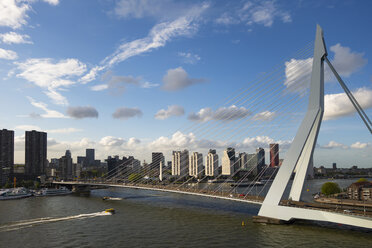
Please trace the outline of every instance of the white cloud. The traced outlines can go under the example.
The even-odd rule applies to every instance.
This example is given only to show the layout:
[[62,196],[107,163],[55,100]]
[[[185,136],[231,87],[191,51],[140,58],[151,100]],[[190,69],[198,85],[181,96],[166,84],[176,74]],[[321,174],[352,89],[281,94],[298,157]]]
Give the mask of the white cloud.
[[259,147],[268,148],[270,143],[278,143],[281,150],[288,149],[292,141],[284,140],[276,140],[270,137],[266,136],[246,137],[242,142],[234,143],[230,143],[222,141],[216,140],[212,141],[212,140],[197,139],[194,133],[184,133],[177,131],[170,137],[162,136],[153,141],[148,144],[148,149],[153,150],[157,149],[169,152],[173,150],[180,150],[185,149],[203,151],[207,152],[208,149],[214,148],[220,149],[224,149],[228,147],[235,147],[236,149],[247,150],[247,149],[254,150]]
[[254,115],[252,119],[258,121],[270,121],[275,117],[276,113],[274,112],[267,111],[263,111],[263,112],[258,113]]
[[59,4],[59,0],[42,0],[45,2],[51,4],[49,5],[54,5],[55,6]]
[[34,125],[19,125],[15,127],[14,128],[14,129],[19,130],[27,131],[32,130],[42,131],[43,130],[39,127]]
[[78,106],[74,107],[70,106],[67,110],[67,115],[71,117],[76,119],[89,118],[98,118],[98,112],[94,107],[88,106]]
[[197,113],[193,113],[189,114],[188,119],[194,121],[205,122],[210,120],[214,120],[231,121],[244,118],[252,114],[251,113],[248,109],[247,109],[243,107],[238,107],[234,105],[233,105],[229,107],[222,107],[214,111],[210,108],[203,108]]
[[335,45],[330,47],[330,51],[334,52],[334,57],[332,61],[332,64],[335,68],[338,73],[342,76],[348,77],[353,73],[357,71],[365,65],[367,64],[367,59],[363,58],[364,54],[364,53],[351,52],[351,49],[348,47],[343,47],[339,42]]
[[163,78],[163,89],[169,91],[176,91],[184,88],[194,84],[206,82],[206,80],[201,78],[189,78],[188,74],[187,73],[182,67],[178,67],[178,68],[168,70],[166,75]]
[[101,84],[93,86],[91,88],[92,91],[100,91],[108,89],[109,86],[106,84]]
[[150,88],[158,87],[160,84],[152,83],[148,82],[144,82],[143,84],[142,82],[140,87],[143,88],[149,89]]
[[153,148],[166,148],[175,149],[186,148],[194,146],[196,139],[195,135],[193,133],[185,134],[179,131],[175,132],[170,138],[163,136],[162,136],[150,143],[150,147]]
[[292,141],[286,140],[276,140],[270,137],[266,136],[258,136],[254,137],[248,137],[243,140],[243,142],[236,144],[237,148],[242,149],[254,149],[260,147],[265,148],[269,147],[269,143],[270,144],[276,143],[279,144],[280,151],[282,149],[288,149]]
[[102,91],[107,89],[111,91],[111,93],[116,94],[121,94],[126,90],[126,86],[129,85],[135,85],[140,87],[141,88],[151,88],[159,86],[159,84],[153,84],[149,82],[144,82],[142,78],[142,77],[125,76],[112,75],[112,71],[108,71],[102,75],[101,80],[105,82],[104,84],[101,84],[90,87],[92,91]]
[[209,6],[208,4],[202,4],[202,5],[194,7],[188,10],[186,14],[179,17],[175,20],[170,22],[163,22],[156,25],[152,28],[147,37],[122,44],[112,55],[104,59],[103,64],[108,67],[123,61],[131,57],[148,52],[152,51],[154,49],[159,48],[165,46],[167,42],[174,38],[178,36],[190,36],[198,30],[198,25],[196,22],[200,16]]
[[134,147],[141,143],[141,141],[139,139],[132,137],[128,139],[127,145],[130,147]]
[[[100,66],[96,66],[90,70],[87,74],[82,77],[79,81],[85,84],[96,79],[99,72],[106,69],[131,57],[146,53],[158,48],[163,47],[172,39],[179,36],[190,36],[198,30],[198,21],[201,15],[210,6],[206,2],[181,11],[183,13],[175,15],[177,18],[172,21],[164,21],[155,25],[146,37],[121,44],[114,53],[107,57],[102,61]],[[134,13],[146,13],[141,10],[141,5],[146,5],[148,10],[154,10],[158,4],[164,4],[164,1],[160,1],[156,3],[143,0],[141,1],[123,0],[117,3],[116,10],[115,10],[117,14],[123,17],[131,16],[133,14],[139,18],[143,15]],[[143,88],[149,88],[156,85],[145,82],[142,84]],[[169,5],[167,5],[166,16],[172,16],[169,12]],[[163,13],[165,8],[160,8]]]
[[107,137],[103,137],[99,142],[99,144],[103,145],[104,146],[120,146],[124,143],[124,139],[120,138],[118,138],[111,136],[105,136]]
[[120,108],[119,108],[112,114],[113,118],[118,119],[123,119],[125,120],[134,117],[141,117],[143,113],[142,112],[139,108],[134,108],[122,107]]
[[65,134],[78,132],[82,131],[82,129],[72,128],[63,128],[59,129],[54,129],[46,130],[47,133],[52,133]]
[[284,84],[290,92],[294,92],[302,94],[303,90],[309,87],[310,83],[310,76],[312,69],[312,63],[313,59],[312,58],[308,58],[308,59],[301,60],[291,59],[290,61],[286,61],[285,64],[285,73],[286,79],[284,83]]
[[351,148],[359,149],[363,149],[369,147],[370,145],[370,143],[366,143],[356,142],[357,143],[353,143],[351,146]]
[[145,16],[158,16],[163,14],[164,13],[164,9],[167,5],[171,3],[171,1],[163,0],[164,1],[151,0],[153,1],[145,0],[121,0],[117,2],[115,7],[114,12],[117,16],[125,18],[141,18]]
[[25,148],[25,134],[23,134],[19,136],[15,136],[14,139],[14,150],[17,151],[23,151]]
[[17,59],[18,57],[17,53],[11,50],[8,50],[0,48],[0,59],[13,60]]
[[4,26],[13,28],[14,29],[19,28],[27,23],[26,20],[27,16],[26,12],[31,9],[31,7],[27,2],[23,2],[14,0],[1,0],[0,3],[0,26]]
[[[174,150],[180,150],[187,149],[190,151],[197,151],[205,154],[210,149],[218,149],[218,152],[222,152],[226,147],[234,147],[243,151],[249,149],[254,150],[258,147],[268,148],[270,143],[279,143],[281,152],[282,151],[287,148],[291,142],[287,141],[276,140],[270,137],[265,136],[249,137],[238,143],[231,143],[218,140],[213,140],[199,139],[192,133],[183,133],[178,131],[169,137],[162,136],[156,139],[143,141],[134,137],[127,139],[121,137],[107,136],[103,137],[96,142],[86,138],[74,141],[58,141],[52,138],[48,138],[48,152],[49,156],[58,157],[62,156],[67,148],[73,153],[73,156],[84,154],[87,147],[91,147],[96,149],[96,156],[99,158],[104,158],[110,155],[133,155],[139,159],[144,159],[151,154],[151,151],[159,151],[164,152],[166,156]],[[15,137],[15,144],[17,152],[24,149],[24,135]]]
[[8,44],[31,44],[34,42],[30,41],[30,37],[27,35],[17,34],[19,33],[13,32],[10,32],[6,33],[0,34],[0,39],[3,43]]
[[36,114],[39,116],[45,118],[69,118],[67,117],[61,113],[57,111],[48,109],[48,105],[42,102],[38,102],[33,99],[34,98],[28,97],[27,97],[32,105],[44,111],[45,113],[40,115]]
[[214,21],[218,24],[230,25],[233,24],[237,24],[241,21],[235,16],[233,16],[229,13],[224,13]]
[[185,53],[186,52],[179,52],[178,55],[183,58],[183,62],[189,64],[194,64],[201,60],[200,56],[196,54],[193,54],[189,52]]
[[[16,29],[20,28],[27,23],[26,19],[28,18],[27,12],[31,10],[32,10],[31,4],[37,0],[1,0],[0,3],[0,26],[10,27],[11,28]],[[51,5],[58,5],[59,1],[60,0],[44,0],[42,1],[48,3]]]
[[80,79],[79,78],[79,82],[83,83],[84,84],[85,84],[94,80],[95,80],[99,72],[105,69],[105,67],[103,66],[96,66],[94,67],[86,74]]
[[[312,58],[302,59],[292,59],[289,61],[285,62],[285,72],[286,80],[284,84],[290,92],[294,92],[301,93],[305,89],[309,87],[311,75],[312,67]],[[354,52],[348,47],[344,47],[339,43],[329,48],[334,53],[334,57],[331,62],[335,68],[339,75],[347,77],[359,70],[367,63],[367,59],[363,58],[364,53],[360,53]],[[325,66],[325,80],[334,80],[333,74],[328,66]]]
[[169,105],[167,109],[162,109],[158,111],[155,115],[155,118],[159,120],[163,120],[168,118],[172,116],[180,116],[184,115],[185,112],[183,107],[181,106],[175,105],[171,105],[170,107]]
[[54,129],[44,130],[38,126],[32,125],[19,125],[14,128],[14,129],[19,130],[28,131],[32,130],[43,131],[49,133],[53,133],[66,134],[71,133],[83,131],[81,129],[73,128],[68,128]]
[[[346,93],[340,93],[336,94],[326,94],[324,97],[324,104],[325,108],[323,120],[337,119],[339,117],[351,115],[356,112],[356,110],[347,96]],[[372,107],[372,90],[367,88],[361,88],[356,90],[353,94],[355,98],[363,109],[367,109]]]
[[349,148],[345,145],[334,141],[330,141],[327,145],[322,146],[322,148],[332,149],[333,148],[341,148],[345,149]]
[[44,92],[48,97],[52,99],[55,104],[63,105],[67,105],[68,103],[67,99],[58,92],[58,91],[63,89],[76,83],[70,79],[73,77],[82,75],[86,70],[86,65],[76,59],[66,59],[53,63],[52,59],[48,58],[43,58],[39,59],[35,58],[33,59],[28,59],[24,62],[15,62],[18,72],[17,77],[23,78],[30,82],[31,82],[45,90]]
[[283,23],[291,22],[291,16],[288,11],[283,10],[279,8],[275,1],[258,1],[254,2],[248,1],[241,6],[232,11],[224,12],[220,17],[215,20],[216,23],[221,24],[227,25],[243,23],[250,26],[254,24],[258,24],[267,27],[271,27],[276,19],[280,19]]
[[150,17],[158,19],[173,19],[180,16],[185,14],[188,10],[194,7],[194,4],[189,1],[185,1],[183,2],[179,1],[167,0],[117,0],[113,13],[117,16],[121,18],[135,18],[137,19],[146,17]]

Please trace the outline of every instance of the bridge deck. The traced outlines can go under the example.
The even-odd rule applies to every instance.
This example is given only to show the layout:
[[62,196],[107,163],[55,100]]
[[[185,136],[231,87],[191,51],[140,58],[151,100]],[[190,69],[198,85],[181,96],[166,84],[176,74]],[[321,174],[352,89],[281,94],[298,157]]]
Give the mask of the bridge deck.
[[[199,196],[232,201],[261,205],[264,199],[264,197],[246,195],[245,197],[235,193],[231,194],[224,192],[215,192],[204,190],[197,192],[193,189],[189,189],[173,187],[157,185],[141,185],[119,184],[112,183],[90,182],[69,181],[67,182],[56,182],[55,180],[54,184],[67,185],[95,186],[115,187],[122,188],[137,189],[157,191]],[[294,209],[301,209],[314,210],[327,213],[340,214],[343,216],[347,216],[360,218],[367,219],[372,219],[372,212],[370,211],[365,212],[355,211],[346,211],[327,204],[311,203],[282,200],[279,206],[281,206],[286,208],[291,207]]]
[[196,192],[190,189],[180,189],[176,187],[171,188],[161,187],[162,186],[140,185],[118,184],[93,182],[92,183],[82,182],[77,182],[74,181],[70,182],[53,182],[53,184],[70,185],[80,185],[99,186],[114,187],[125,188],[138,189],[156,191],[167,192],[181,194],[192,195],[213,198],[234,201],[261,205],[263,201],[263,197],[253,196],[239,197],[239,194],[230,194],[222,192],[210,192],[208,191]]

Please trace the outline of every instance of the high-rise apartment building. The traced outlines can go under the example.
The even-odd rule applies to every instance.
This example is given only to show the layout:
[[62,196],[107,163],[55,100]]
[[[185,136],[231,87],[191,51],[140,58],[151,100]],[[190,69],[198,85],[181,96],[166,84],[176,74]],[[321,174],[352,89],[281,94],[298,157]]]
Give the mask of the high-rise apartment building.
[[214,150],[210,149],[205,159],[205,175],[214,177],[218,175],[218,168],[219,164],[218,159],[218,155],[216,154],[216,150]]
[[279,144],[275,143],[276,144],[270,144],[270,167],[280,166],[279,165]]
[[255,153],[251,154],[247,154],[246,170],[251,172],[249,173],[252,175],[257,175],[258,167],[258,153]]
[[190,156],[189,161],[189,175],[196,178],[201,178],[203,174],[203,158],[202,154],[197,152],[193,152]]
[[34,130],[30,131],[26,131],[25,134],[25,175],[31,178],[35,178],[38,176],[45,174],[47,162],[47,133],[43,132],[39,132]]
[[118,156],[113,156],[115,157],[108,156],[107,160],[106,158],[107,166],[107,176],[108,178],[116,176],[118,172],[118,168],[119,166],[122,162],[122,160],[120,160]]
[[150,165],[151,175],[153,176],[157,176],[159,175],[159,171],[160,163],[165,164],[165,160],[164,156],[162,152],[152,152],[152,161]]
[[66,150],[65,155],[66,156],[62,156],[59,160],[59,164],[61,169],[61,177],[65,180],[69,180],[73,178],[73,165],[72,158],[70,150]]
[[185,151],[173,151],[172,154],[172,175],[175,176],[179,176],[183,177],[188,175],[189,165],[189,154],[188,150],[183,150]]
[[258,173],[265,167],[265,150],[262,148],[260,147],[256,149],[257,159],[258,163],[257,167]]
[[243,153],[239,153],[238,164],[239,164],[239,168],[245,170],[246,170],[248,166],[247,167],[248,158],[248,154],[244,152]]
[[1,130],[0,131],[0,186],[4,184],[10,179],[9,177],[13,174],[14,166],[14,131],[5,129]]
[[231,175],[236,171],[237,167],[235,163],[236,162],[235,155],[235,149],[230,147],[223,152],[222,163],[222,175]]
[[86,162],[88,166],[94,166],[95,164],[95,149],[86,149]]

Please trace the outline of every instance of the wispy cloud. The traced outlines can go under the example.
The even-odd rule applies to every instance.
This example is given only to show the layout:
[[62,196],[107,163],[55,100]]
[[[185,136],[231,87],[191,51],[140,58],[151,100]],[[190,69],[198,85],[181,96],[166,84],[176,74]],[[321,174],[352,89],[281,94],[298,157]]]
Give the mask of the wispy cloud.
[[143,88],[149,89],[152,88],[157,87],[161,84],[146,82],[142,83],[141,83],[140,87]]
[[92,91],[102,91],[108,89],[109,86],[106,84],[101,84],[93,86],[91,88]]
[[152,28],[147,37],[140,39],[135,40],[127,43],[123,43],[113,54],[105,59],[103,63],[111,66],[115,64],[123,61],[133,56],[152,51],[154,49],[159,48],[165,46],[168,41],[178,36],[189,36],[196,32],[198,28],[197,20],[203,12],[203,11],[210,6],[207,4],[202,4],[201,6],[197,6],[189,10],[187,14],[176,19],[176,20],[169,22],[163,22],[156,25]]
[[[50,110],[48,107],[48,105],[42,102],[38,102],[33,99],[34,98],[28,97],[27,97],[30,102],[33,106],[42,110],[46,113],[42,114],[36,114],[39,116],[45,118],[68,118],[63,114],[59,112],[54,110]],[[35,117],[35,114],[31,114],[34,115]],[[32,117],[34,116],[29,116]]]
[[201,58],[198,54],[194,54],[189,52],[180,52],[177,54],[181,57],[182,57],[184,63],[190,64],[194,64],[201,60]]
[[271,27],[276,19],[278,19],[285,23],[292,21],[291,16],[289,12],[280,8],[276,1],[247,1],[237,8],[235,8],[231,11],[224,12],[224,13],[214,21],[218,24],[229,25],[244,23],[249,26],[251,26],[255,24],[260,25],[267,27]]
[[77,82],[72,80],[74,77],[82,75],[86,70],[86,65],[78,60],[76,59],[66,59],[55,62],[49,58],[34,58],[32,59],[28,59],[24,62],[15,62],[18,72],[17,77],[23,78],[39,87],[43,89],[45,94],[56,104],[63,105],[67,105],[68,101],[59,91],[64,89],[69,86],[73,85]]
[[38,126],[32,125],[19,125],[13,128],[16,130],[31,131],[31,130],[42,131],[49,133],[51,133],[56,134],[54,133],[61,134],[65,134],[79,132],[83,130],[81,129],[73,128],[69,128],[51,129],[46,129],[44,130]]
[[210,5],[206,3],[193,6],[185,12],[185,14],[172,21],[166,21],[155,25],[146,37],[121,44],[112,55],[108,56],[102,61],[100,66],[95,67],[87,74],[81,78],[81,82],[86,83],[94,80],[97,76],[99,71],[107,69],[116,64],[124,61],[134,56],[150,52],[155,49],[163,47],[174,38],[181,36],[191,36],[198,30],[199,26],[198,21],[201,15]]
[[113,13],[118,17],[127,19],[132,18],[138,19],[146,17],[150,17],[163,20],[166,19],[173,19],[176,17],[184,15],[186,11],[194,6],[194,4],[187,1],[185,2],[169,0],[117,0]]

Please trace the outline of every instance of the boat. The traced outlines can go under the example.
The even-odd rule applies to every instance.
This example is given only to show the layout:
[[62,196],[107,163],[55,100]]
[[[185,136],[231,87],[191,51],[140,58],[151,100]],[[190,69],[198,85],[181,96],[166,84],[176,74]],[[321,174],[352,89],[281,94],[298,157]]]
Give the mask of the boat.
[[262,186],[265,184],[259,181],[255,181],[257,182],[249,182],[233,183],[229,185],[232,187],[241,187],[256,186]]
[[50,196],[65,195],[70,194],[73,192],[71,191],[65,187],[61,187],[59,188],[44,188],[39,191],[35,193],[35,196]]
[[122,198],[118,198],[106,196],[101,199],[103,200],[122,200]]
[[28,190],[22,187],[18,187],[20,188],[9,189],[5,189],[7,190],[0,191],[0,200],[4,200],[19,199],[29,197],[33,196],[32,195]]
[[105,212],[106,213],[115,214],[115,209],[113,208],[108,208],[110,209],[106,209]]

